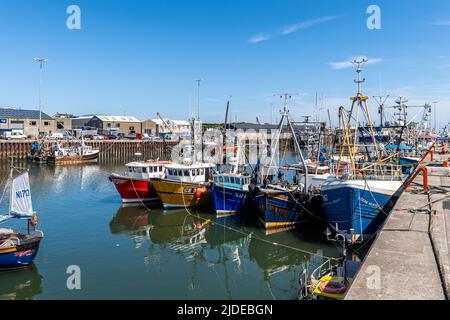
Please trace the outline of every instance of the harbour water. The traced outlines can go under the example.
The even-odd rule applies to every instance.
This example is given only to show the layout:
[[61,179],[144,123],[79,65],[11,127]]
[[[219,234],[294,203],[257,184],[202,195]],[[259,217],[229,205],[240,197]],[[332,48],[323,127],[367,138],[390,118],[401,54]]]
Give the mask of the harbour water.
[[[0,273],[0,299],[296,299],[300,288],[299,278],[304,268],[311,270],[323,261],[321,255],[339,257],[341,251],[325,240],[322,233],[310,225],[305,225],[294,230],[267,236],[258,226],[235,217],[219,218],[210,213],[196,213],[183,210],[167,211],[158,208],[122,207],[120,199],[108,177],[111,172],[123,172],[122,163],[113,163],[58,167],[23,163],[19,165],[29,168],[34,208],[39,214],[39,227],[46,234],[32,268]],[[67,268],[74,265],[81,269],[81,290],[69,290],[67,286]],[[0,165],[2,188],[9,173],[9,162]],[[1,211],[7,211],[8,201],[6,194],[1,204]]]

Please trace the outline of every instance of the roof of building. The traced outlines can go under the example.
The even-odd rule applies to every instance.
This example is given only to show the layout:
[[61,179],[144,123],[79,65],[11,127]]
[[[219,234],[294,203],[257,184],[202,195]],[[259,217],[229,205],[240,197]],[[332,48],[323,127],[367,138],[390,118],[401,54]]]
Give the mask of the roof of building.
[[[191,124],[191,123],[185,120],[180,120],[164,119],[164,120],[168,126],[172,125],[185,126],[190,126]],[[159,125],[164,125],[162,120],[160,119],[151,119],[149,120]]]
[[260,130],[264,129],[268,130],[277,129],[280,127],[278,125],[270,124],[266,123],[262,124],[249,123],[245,122],[236,122],[238,123],[227,124],[227,128],[236,129],[240,129],[249,130],[247,129]]
[[61,113],[57,112],[54,116],[54,118],[66,118],[73,119],[71,118],[76,118],[78,117],[72,114],[65,113]]
[[117,116],[101,115],[97,115],[94,117],[96,117],[102,121],[121,122],[141,122],[140,120],[132,116]]
[[78,117],[72,118],[72,120],[82,120],[91,119],[95,116],[82,116]]
[[[0,118],[6,118],[27,119],[38,119],[40,118],[40,114],[39,110],[28,110],[22,109],[4,108],[0,108]],[[41,118],[44,120],[53,120],[53,118],[47,114],[43,112],[41,112]]]

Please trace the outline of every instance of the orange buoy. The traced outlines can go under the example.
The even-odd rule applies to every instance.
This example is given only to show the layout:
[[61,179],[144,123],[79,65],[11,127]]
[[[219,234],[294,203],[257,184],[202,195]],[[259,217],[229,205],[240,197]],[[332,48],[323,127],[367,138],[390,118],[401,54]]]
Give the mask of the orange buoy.
[[203,190],[200,188],[198,188],[196,189],[194,194],[198,201],[200,199],[203,193]]

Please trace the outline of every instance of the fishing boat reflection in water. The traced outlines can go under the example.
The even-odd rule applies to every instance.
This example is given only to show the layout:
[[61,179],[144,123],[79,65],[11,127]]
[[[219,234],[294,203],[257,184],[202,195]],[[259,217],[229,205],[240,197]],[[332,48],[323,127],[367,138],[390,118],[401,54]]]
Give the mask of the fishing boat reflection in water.
[[33,299],[42,292],[42,277],[37,270],[36,266],[32,265],[28,268],[9,271],[5,271],[0,274],[0,283],[2,284],[0,287],[0,300],[26,300]]
[[[188,212],[182,209],[166,211],[155,209],[148,211],[141,208],[126,207],[120,209],[110,223],[111,233],[127,234],[145,250],[144,264],[155,271],[146,273],[146,277],[150,277],[155,285],[171,282],[171,289],[166,292],[172,298],[177,297],[221,299],[243,299],[250,297],[268,299],[272,297],[288,299],[296,298],[300,287],[299,274],[312,263],[314,268],[322,262],[321,255],[339,255],[340,253],[335,247],[314,239],[315,244],[309,242],[292,231],[269,236],[261,229],[250,226],[244,226],[239,215],[220,217],[210,214]],[[246,282],[245,288],[242,285],[242,280]]]
[[134,238],[136,245],[140,247],[145,238],[155,244],[168,244],[176,248],[182,248],[184,243],[186,246],[193,245],[204,242],[205,227],[210,223],[210,219],[204,219],[198,218],[194,215],[189,213],[183,209],[166,212],[155,210],[150,211],[139,207],[120,207],[116,215],[110,223],[110,229],[113,234],[126,233]]

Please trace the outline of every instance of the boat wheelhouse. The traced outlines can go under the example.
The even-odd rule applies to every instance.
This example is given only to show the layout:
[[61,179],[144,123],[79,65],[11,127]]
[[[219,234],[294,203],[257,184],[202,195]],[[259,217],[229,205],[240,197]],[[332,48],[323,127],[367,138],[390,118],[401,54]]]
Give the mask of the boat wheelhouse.
[[191,165],[179,164],[173,164],[165,166],[165,177],[151,179],[156,192],[164,207],[164,208],[195,207],[205,206],[205,205],[209,204],[209,197],[206,186],[212,176],[213,171],[216,167],[216,165],[209,163],[196,163]]
[[234,173],[220,173],[213,175],[213,182],[210,189],[215,210],[218,215],[231,215],[240,212],[245,206],[247,202],[247,196],[251,179],[250,176]]
[[157,161],[147,160],[149,161],[135,162],[131,162],[125,165],[126,169],[126,172],[119,174],[114,173],[109,176],[109,180],[114,183],[117,190],[121,197],[123,203],[128,204],[132,203],[155,202],[159,202],[159,199],[153,187],[151,179],[154,178],[163,178],[165,175],[165,166],[174,163],[167,161]]

